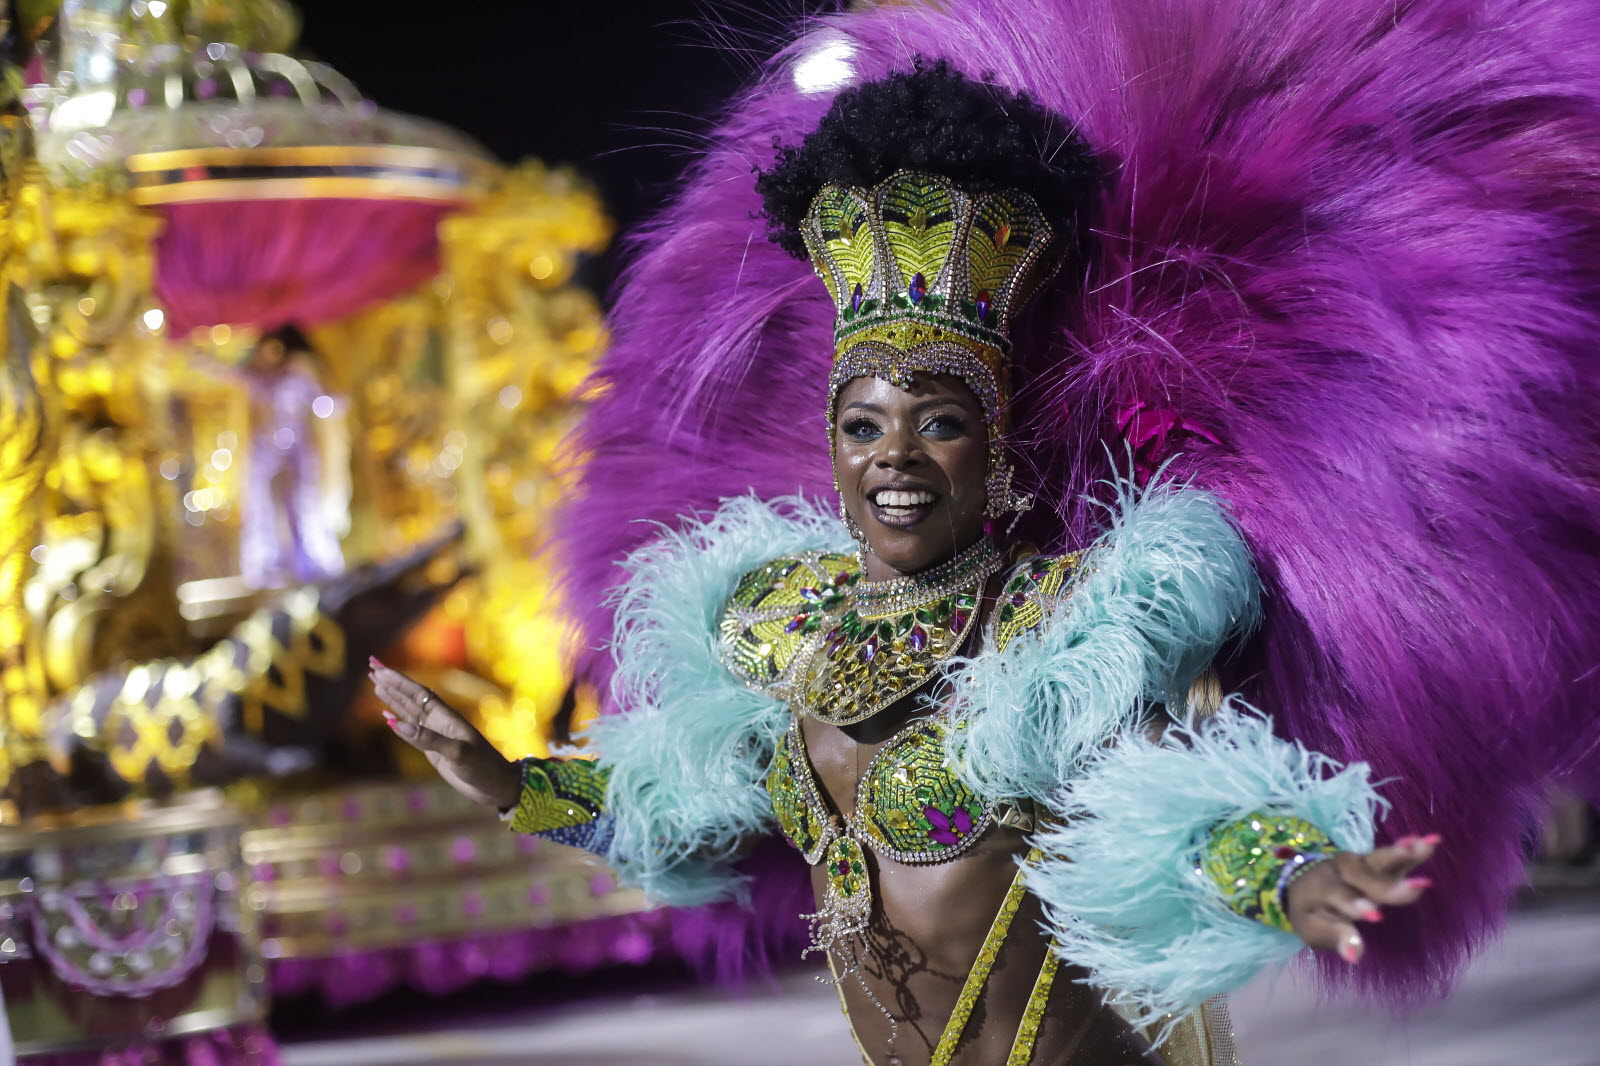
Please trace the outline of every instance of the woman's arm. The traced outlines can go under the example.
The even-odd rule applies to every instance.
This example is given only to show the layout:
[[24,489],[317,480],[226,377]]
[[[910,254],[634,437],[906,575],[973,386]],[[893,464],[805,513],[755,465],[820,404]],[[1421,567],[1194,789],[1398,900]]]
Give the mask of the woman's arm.
[[1190,725],[1171,725],[1157,740],[1135,729],[1104,750],[1048,804],[1053,825],[1035,838],[1045,856],[1030,873],[1029,886],[1042,900],[1061,956],[1085,968],[1125,1011],[1147,1023],[1187,1012],[1211,997],[1241,987],[1265,967],[1295,957],[1306,945],[1338,951],[1354,964],[1363,950],[1355,922],[1378,920],[1380,906],[1410,904],[1424,893],[1428,881],[1407,876],[1433,853],[1437,838],[1420,838],[1373,850],[1374,827],[1383,805],[1362,763],[1344,767],[1275,734],[1268,719],[1230,700],[1212,717]]

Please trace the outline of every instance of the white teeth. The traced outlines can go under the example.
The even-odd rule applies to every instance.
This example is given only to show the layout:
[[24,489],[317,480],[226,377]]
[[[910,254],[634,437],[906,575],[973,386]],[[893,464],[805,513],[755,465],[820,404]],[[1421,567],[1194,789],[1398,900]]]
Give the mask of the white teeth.
[[878,505],[886,509],[896,509],[909,508],[934,503],[935,497],[931,492],[923,491],[903,491],[883,490],[876,493],[875,500]]

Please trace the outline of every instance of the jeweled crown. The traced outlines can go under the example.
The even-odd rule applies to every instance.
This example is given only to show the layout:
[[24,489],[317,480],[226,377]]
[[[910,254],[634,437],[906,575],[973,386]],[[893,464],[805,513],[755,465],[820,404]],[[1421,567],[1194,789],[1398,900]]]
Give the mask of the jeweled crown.
[[1007,390],[1011,323],[1016,313],[1060,263],[1051,250],[1055,234],[1033,197],[1015,190],[968,191],[940,175],[901,170],[869,190],[829,184],[816,195],[800,229],[816,271],[826,285],[836,307],[833,390],[850,377],[871,374],[904,384],[916,371],[954,373],[967,378],[992,418],[997,418]]

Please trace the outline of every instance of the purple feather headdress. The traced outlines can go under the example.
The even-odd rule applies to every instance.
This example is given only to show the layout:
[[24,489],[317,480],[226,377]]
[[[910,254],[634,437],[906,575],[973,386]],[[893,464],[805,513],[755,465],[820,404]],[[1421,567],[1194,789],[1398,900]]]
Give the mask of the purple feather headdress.
[[1410,997],[1443,987],[1469,948],[1495,928],[1514,889],[1544,782],[1562,773],[1593,782],[1600,714],[1600,424],[1600,2],[1585,0],[950,0],[935,7],[884,5],[817,20],[731,108],[671,204],[637,234],[611,322],[614,339],[573,446],[584,460],[555,537],[587,674],[602,679],[615,563],[664,523],[733,495],[831,491],[824,429],[832,305],[808,268],[767,241],[752,173],[816,126],[832,96],[814,77],[819,54],[866,81],[929,57],[1032,98],[1075,122],[1109,174],[1090,271],[1056,279],[1016,335],[1015,435],[1040,500],[1028,533],[1041,544],[1081,543],[1095,517],[1084,497],[1126,448],[1144,468],[1175,457],[1173,470],[1223,497],[1254,551],[1265,586],[1266,626],[1230,665],[1239,687],[1292,737],[1337,759],[1369,761],[1394,807],[1385,833],[1442,832],[1435,894],[1370,931],[1368,960],[1352,972],[1369,990]]

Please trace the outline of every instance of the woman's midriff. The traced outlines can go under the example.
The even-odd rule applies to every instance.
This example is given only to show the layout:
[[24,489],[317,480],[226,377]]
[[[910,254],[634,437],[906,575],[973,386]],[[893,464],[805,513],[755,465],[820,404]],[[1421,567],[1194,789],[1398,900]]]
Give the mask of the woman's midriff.
[[[905,865],[866,851],[876,899],[862,975],[868,990],[900,1021],[893,1051],[905,1066],[929,1066],[972,967],[1017,873],[1017,860],[1028,851],[1022,832],[996,826],[969,852],[952,861],[931,865]],[[952,1057],[950,1066],[1005,1066],[1044,960],[1048,941],[1041,931],[1042,914],[1036,898],[1025,893]],[[1054,976],[1031,1061],[1036,1066],[1145,1066],[1162,1060],[1080,980],[1084,973],[1063,964]],[[878,745],[858,742],[839,729],[809,721],[803,725],[814,771],[834,810],[849,816],[857,776]],[[839,985],[855,1032],[873,1066],[887,1066],[891,1025],[852,975]],[[812,867],[813,890],[820,906],[827,878],[821,867]]]

